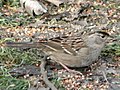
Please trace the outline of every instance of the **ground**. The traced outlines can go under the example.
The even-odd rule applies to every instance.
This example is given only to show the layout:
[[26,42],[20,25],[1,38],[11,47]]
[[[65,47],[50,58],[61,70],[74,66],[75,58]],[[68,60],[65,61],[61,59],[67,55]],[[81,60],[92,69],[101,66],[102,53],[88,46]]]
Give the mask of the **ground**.
[[[19,0],[8,0],[8,2],[3,2],[4,0],[0,3],[0,46],[1,44],[0,53],[0,90],[43,90],[41,89],[48,90],[50,88],[45,79],[44,80],[46,74],[48,79],[55,87],[60,90],[119,90],[120,86],[120,0],[87,0],[83,2],[74,2],[70,3],[70,2],[62,4],[58,7],[48,2],[42,2],[47,6],[49,13],[36,16],[30,16],[26,11],[21,8],[19,4]],[[109,33],[112,37],[106,42],[106,46],[101,53],[98,61],[93,63],[91,66],[80,68],[69,68],[81,72],[83,75],[69,72],[64,69],[61,65],[47,61],[45,71],[41,72],[41,68],[45,68],[39,66],[44,62],[42,57],[40,57],[42,53],[38,48],[22,47],[24,48],[16,48],[2,47],[2,43],[9,41],[20,42],[18,41],[30,42],[34,41],[35,42],[39,41],[44,38],[53,38],[60,35],[60,34],[65,32],[69,34],[70,32],[74,33],[79,32],[82,34],[85,34],[97,30],[103,30]],[[47,71],[47,73],[44,72]]]

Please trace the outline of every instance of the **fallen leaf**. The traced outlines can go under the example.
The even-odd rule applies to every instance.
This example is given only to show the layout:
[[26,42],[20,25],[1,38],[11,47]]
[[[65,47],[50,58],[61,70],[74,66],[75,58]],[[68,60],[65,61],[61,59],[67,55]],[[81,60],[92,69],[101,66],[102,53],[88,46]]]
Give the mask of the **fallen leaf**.
[[20,0],[21,7],[27,11],[31,16],[34,16],[34,14],[37,15],[39,15],[47,12],[47,7],[43,4],[42,3],[37,1],[38,0]]

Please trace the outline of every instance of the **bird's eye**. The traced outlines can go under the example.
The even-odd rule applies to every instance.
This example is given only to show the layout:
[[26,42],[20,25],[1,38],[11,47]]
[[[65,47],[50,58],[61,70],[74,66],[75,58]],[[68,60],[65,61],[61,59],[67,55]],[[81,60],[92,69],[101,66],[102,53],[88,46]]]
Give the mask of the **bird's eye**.
[[105,38],[105,35],[101,35],[102,38]]

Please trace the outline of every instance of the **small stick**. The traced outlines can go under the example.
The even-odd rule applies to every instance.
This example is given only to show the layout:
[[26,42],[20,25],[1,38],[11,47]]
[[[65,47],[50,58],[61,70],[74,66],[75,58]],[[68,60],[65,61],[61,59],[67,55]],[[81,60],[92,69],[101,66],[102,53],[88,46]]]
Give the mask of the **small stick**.
[[41,60],[41,66],[40,64],[41,72],[42,76],[43,74],[43,80],[47,86],[51,88],[53,90],[57,90],[57,89],[48,79],[47,75],[47,71],[45,71],[45,68],[47,56],[44,56],[43,60]]

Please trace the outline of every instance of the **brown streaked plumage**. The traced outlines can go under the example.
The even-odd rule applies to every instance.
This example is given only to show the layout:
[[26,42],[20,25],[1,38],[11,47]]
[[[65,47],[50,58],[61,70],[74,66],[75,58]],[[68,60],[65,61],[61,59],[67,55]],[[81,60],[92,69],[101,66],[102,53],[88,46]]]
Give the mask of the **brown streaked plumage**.
[[65,37],[59,37],[53,38],[49,40],[38,42],[25,43],[23,42],[9,42],[5,44],[5,46],[10,47],[26,47],[37,48],[41,48],[51,59],[51,60],[55,61],[59,63],[62,63],[70,67],[82,67],[87,66],[91,64],[98,59],[99,54],[100,56],[101,51],[105,45],[105,42],[108,36],[109,35],[105,32],[100,31],[93,33],[92,33],[89,35],[81,38],[81,36],[73,36],[67,37],[69,36]]

